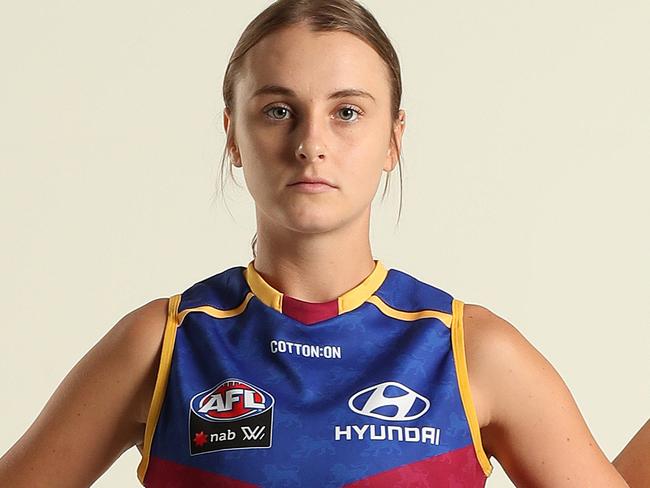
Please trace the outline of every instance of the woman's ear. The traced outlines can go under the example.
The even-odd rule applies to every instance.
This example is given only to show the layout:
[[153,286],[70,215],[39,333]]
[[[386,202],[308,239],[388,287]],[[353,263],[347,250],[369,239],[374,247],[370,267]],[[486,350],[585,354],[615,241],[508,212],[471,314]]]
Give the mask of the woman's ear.
[[241,158],[238,150],[236,146],[233,146],[231,150],[230,151],[230,156],[231,164],[232,164],[236,167],[240,167],[242,166],[241,162]]
[[402,138],[405,128],[405,110],[399,109],[398,118],[394,121],[392,131],[386,162],[383,169],[388,172],[392,171],[398,163],[398,157],[401,151],[402,143]]
[[223,113],[223,121],[224,131],[227,135],[230,122],[230,115],[231,113],[229,108],[225,106]]
[[234,135],[233,131],[234,127],[232,117],[232,112],[229,107],[225,107],[223,114],[223,118],[224,130],[226,133],[226,145],[229,159],[232,164],[237,167],[241,167],[241,158],[237,147],[234,141]]

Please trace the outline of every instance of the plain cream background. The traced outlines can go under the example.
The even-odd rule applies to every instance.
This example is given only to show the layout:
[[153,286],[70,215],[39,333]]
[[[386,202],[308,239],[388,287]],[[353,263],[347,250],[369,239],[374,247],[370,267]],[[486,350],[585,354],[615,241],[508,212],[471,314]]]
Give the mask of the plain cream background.
[[[644,422],[650,410],[648,349],[650,320],[644,310],[650,293],[648,165],[650,153],[650,64],[648,60],[650,4],[646,1],[444,2],[366,0],[368,6],[393,41],[402,63],[407,128],[404,138],[404,210],[396,227],[400,175],[393,173],[390,197],[374,206],[372,237],[374,256],[468,302],[483,304],[514,324],[563,376],[604,453],[612,459]],[[29,426],[64,376],[122,315],[150,300],[178,292],[199,280],[233,265],[246,265],[251,258],[250,240],[255,230],[252,200],[246,191],[228,182],[229,213],[214,192],[223,144],[221,83],[228,58],[243,29],[270,1],[109,2],[3,2],[0,14],[0,179],[2,353],[0,357],[0,453],[4,453]],[[137,487],[138,450],[132,447],[96,482],[97,487]],[[487,485],[491,487],[513,487],[494,458],[495,471]]]

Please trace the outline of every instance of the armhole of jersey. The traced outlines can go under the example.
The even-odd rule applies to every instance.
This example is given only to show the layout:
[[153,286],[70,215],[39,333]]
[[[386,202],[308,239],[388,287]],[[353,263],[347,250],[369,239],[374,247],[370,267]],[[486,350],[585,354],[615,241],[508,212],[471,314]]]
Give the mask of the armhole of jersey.
[[153,394],[146,422],[144,439],[142,453],[142,458],[138,466],[137,471],[138,479],[144,487],[144,481],[149,462],[153,436],[159,417],[166,390],[178,323],[178,310],[181,297],[180,293],[169,297],[167,316],[163,337],[160,361]]
[[454,298],[452,302],[452,313],[451,334],[453,354],[461,398],[464,409],[469,425],[474,448],[480,465],[486,477],[489,477],[492,472],[493,468],[483,448],[481,439],[480,428],[470,389],[465,352],[463,322],[463,302]]

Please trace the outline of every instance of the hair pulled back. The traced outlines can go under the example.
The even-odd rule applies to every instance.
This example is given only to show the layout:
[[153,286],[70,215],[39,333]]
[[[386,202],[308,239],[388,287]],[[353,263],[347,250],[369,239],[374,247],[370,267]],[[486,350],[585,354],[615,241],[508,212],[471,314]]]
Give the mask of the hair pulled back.
[[[298,24],[305,24],[315,32],[340,31],[351,33],[370,45],[387,64],[391,89],[391,119],[394,123],[398,119],[402,93],[401,69],[397,55],[389,39],[372,14],[356,0],[277,0],[251,21],[241,35],[229,59],[223,82],[223,96],[225,107],[234,113],[236,109],[234,93],[235,86],[242,73],[243,67],[243,60],[247,52],[264,37],[280,29]],[[222,195],[225,181],[225,167],[234,134],[231,130],[223,152],[220,170],[220,187]],[[400,189],[402,184],[402,156],[400,151],[397,157],[400,175]],[[256,257],[257,232],[251,242],[253,257]],[[389,177],[387,176],[382,196],[382,201],[389,189]],[[391,140],[394,147],[398,147],[394,132],[391,129]],[[236,181],[232,172],[232,164],[229,164],[229,172],[233,181]],[[398,217],[401,215],[402,199],[400,191],[400,203]]]

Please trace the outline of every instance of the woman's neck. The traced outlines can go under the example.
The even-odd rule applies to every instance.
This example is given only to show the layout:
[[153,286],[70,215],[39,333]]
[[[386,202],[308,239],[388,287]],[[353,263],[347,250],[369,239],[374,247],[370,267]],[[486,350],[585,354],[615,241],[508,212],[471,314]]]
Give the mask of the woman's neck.
[[373,271],[375,265],[370,246],[368,228],[363,223],[323,233],[308,234],[292,232],[285,229],[269,229],[258,223],[257,253],[254,262],[254,267],[269,284],[279,291],[294,298],[309,302],[325,302],[335,299],[361,282]]

